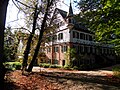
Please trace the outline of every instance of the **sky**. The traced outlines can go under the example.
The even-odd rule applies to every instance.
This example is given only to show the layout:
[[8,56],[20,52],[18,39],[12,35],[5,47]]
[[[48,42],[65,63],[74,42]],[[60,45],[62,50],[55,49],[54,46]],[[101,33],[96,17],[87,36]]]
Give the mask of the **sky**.
[[[6,28],[8,26],[16,27],[21,25],[22,27],[24,24],[24,20],[22,18],[24,17],[22,13],[20,12],[22,14],[18,14],[19,12],[18,8],[13,4],[12,0],[10,0],[9,3],[7,10],[6,24]],[[19,18],[19,23],[18,21]]]
[[[21,11],[20,13],[19,10],[13,3],[12,0],[10,0],[9,3],[7,11],[6,24],[6,28],[8,26],[12,26],[13,28],[16,27],[22,27],[23,25],[23,28],[25,24],[24,23],[24,18],[23,20],[24,16]],[[63,10],[68,12],[69,8],[70,0],[61,0],[61,2],[56,6],[59,8]],[[78,13],[79,12],[77,8],[75,8],[76,4],[73,3],[73,0],[71,0],[72,6],[73,7],[73,11],[74,13]]]

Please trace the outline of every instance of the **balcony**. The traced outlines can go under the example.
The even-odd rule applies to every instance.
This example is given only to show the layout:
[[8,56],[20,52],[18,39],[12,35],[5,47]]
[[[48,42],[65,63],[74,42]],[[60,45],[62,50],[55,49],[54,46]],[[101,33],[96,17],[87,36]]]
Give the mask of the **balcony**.
[[107,47],[111,48],[115,46],[111,44],[103,44],[100,42],[91,41],[79,39],[74,38],[73,41],[75,43],[86,44],[87,45],[98,46]]

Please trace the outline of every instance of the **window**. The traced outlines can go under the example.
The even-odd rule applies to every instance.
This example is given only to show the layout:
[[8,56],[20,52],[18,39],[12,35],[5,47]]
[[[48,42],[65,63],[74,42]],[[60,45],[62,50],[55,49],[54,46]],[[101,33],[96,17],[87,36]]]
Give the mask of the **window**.
[[85,39],[85,34],[81,33],[80,34],[80,39]]
[[81,44],[80,49],[81,53],[85,52],[84,51],[84,46],[82,45]]
[[56,40],[57,40],[57,35],[53,35],[53,41]]
[[48,42],[51,42],[52,41],[52,37],[50,36],[48,37],[47,38]]
[[84,45],[84,52],[87,53],[87,49],[88,50],[86,45],[85,47]]
[[80,54],[80,46],[78,46],[78,54]]
[[48,63],[51,63],[51,59],[48,59]]
[[95,53],[95,47],[92,47],[92,53]]
[[54,64],[58,64],[58,60],[56,59],[54,59]]
[[104,48],[102,48],[102,54],[104,54]]
[[77,36],[77,39],[79,39],[79,32],[76,32]]
[[64,39],[63,38],[63,33],[59,33],[58,36],[58,40]]
[[112,50],[112,54],[114,54],[115,53],[113,48]]
[[50,52],[51,52],[51,48],[47,48],[47,53]]
[[96,54],[99,54],[99,50],[100,49],[96,48]]
[[86,34],[86,40],[89,40],[89,35]]
[[45,52],[45,49],[41,47],[40,50],[41,52]]
[[58,52],[58,47],[54,47],[54,52]]
[[107,48],[105,48],[105,54],[107,54]]
[[75,38],[75,31],[73,31],[73,38]]
[[79,39],[79,32],[77,32],[73,31],[73,38],[75,38]]
[[87,53],[90,53],[90,46],[87,46]]
[[61,46],[61,52],[66,52],[67,50],[67,46]]
[[92,41],[92,37],[93,36],[89,35],[89,41]]

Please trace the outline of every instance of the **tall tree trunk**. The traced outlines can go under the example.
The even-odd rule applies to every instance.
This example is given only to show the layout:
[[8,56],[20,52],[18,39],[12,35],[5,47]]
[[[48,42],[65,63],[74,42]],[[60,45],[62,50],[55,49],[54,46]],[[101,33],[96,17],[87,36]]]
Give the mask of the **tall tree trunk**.
[[53,2],[51,1],[50,3],[50,0],[48,0],[48,2],[46,10],[42,23],[40,33],[38,42],[36,46],[35,52],[33,56],[32,61],[31,61],[27,71],[30,72],[32,71],[33,65],[37,57],[40,47],[43,35],[45,28],[45,26],[46,22],[49,9],[51,4],[49,4]]
[[5,68],[3,64],[4,60],[3,55],[4,48],[3,50],[4,46],[4,33],[5,27],[6,15],[8,3],[9,0],[1,0],[0,3],[0,90],[2,90],[2,87],[4,86],[2,86],[4,82],[4,78],[6,71],[5,73]]
[[23,71],[26,70],[27,65],[28,57],[30,51],[32,39],[34,35],[36,28],[36,24],[39,12],[38,10],[37,12],[38,7],[37,9],[37,4],[36,6],[33,19],[33,23],[32,32],[31,32],[29,37],[28,40],[26,48],[24,52],[23,65],[22,69]]

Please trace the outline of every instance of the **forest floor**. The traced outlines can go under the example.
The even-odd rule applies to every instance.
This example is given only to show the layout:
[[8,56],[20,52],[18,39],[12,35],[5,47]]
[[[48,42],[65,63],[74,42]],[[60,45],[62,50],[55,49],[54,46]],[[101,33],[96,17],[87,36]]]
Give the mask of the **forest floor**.
[[85,71],[69,70],[55,69],[49,68],[47,69],[38,67],[34,67],[33,70],[33,72],[28,75],[22,75],[21,70],[11,71],[6,74],[6,81],[4,86],[4,90],[120,90],[120,79],[114,77],[112,71],[108,70],[103,70]]

